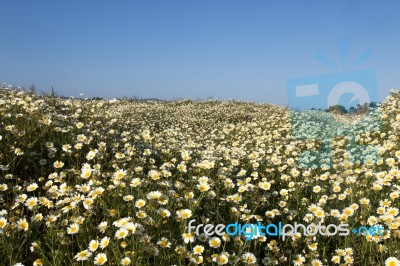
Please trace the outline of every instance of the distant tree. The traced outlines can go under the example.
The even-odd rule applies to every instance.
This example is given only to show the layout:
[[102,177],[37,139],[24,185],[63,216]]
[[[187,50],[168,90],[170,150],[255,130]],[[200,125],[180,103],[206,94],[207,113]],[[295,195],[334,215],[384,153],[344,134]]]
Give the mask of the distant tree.
[[354,113],[359,114],[365,114],[369,112],[369,109],[370,103],[364,103],[363,105],[359,105],[358,103],[357,108]]
[[345,114],[349,112],[348,111],[343,105],[333,105],[335,106],[331,106],[328,108],[328,112],[336,112],[341,114]]
[[349,113],[363,114],[368,112],[370,109],[374,109],[378,107],[378,103],[376,102],[371,102],[369,103],[365,103],[362,105],[359,104],[355,107],[353,106],[349,108]]
[[370,102],[372,103],[369,103],[369,107],[371,108],[375,108],[378,107],[378,103],[374,102]]
[[36,87],[36,85],[34,83],[30,86],[29,91],[30,93],[34,95],[36,95],[36,90],[37,92]]
[[51,88],[50,97],[54,98],[58,97],[57,91],[55,90],[53,86],[51,86]]
[[321,108],[316,108],[314,107],[309,110],[318,111],[325,111]]

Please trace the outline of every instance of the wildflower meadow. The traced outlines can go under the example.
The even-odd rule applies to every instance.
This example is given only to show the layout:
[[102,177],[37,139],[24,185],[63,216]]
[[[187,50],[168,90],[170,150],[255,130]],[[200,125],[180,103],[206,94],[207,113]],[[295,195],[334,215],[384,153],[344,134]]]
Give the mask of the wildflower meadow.
[[[361,114],[331,114],[321,111],[313,112],[312,119],[296,121],[296,134],[306,138],[294,138],[292,134],[291,111],[287,108],[269,104],[210,100],[203,101],[181,100],[161,102],[156,101],[84,99],[39,96],[28,91],[1,87],[0,92],[0,265],[314,265],[400,265],[400,169],[400,91],[393,91],[377,108],[381,125],[354,135],[357,144],[376,148],[376,152],[351,150],[346,134]],[[188,222],[193,219],[203,224],[259,223],[348,224],[350,229],[362,226],[379,226],[384,229],[382,235],[358,234],[351,233],[346,236],[307,235],[295,233],[288,237],[258,235],[249,240],[243,235],[231,236],[227,234],[209,236],[188,231]],[[319,150],[322,140],[312,131],[316,120],[320,129],[332,130],[332,121],[339,121],[349,127],[330,140],[329,165],[312,164],[312,150]],[[360,154],[364,158],[353,157],[354,153]]]

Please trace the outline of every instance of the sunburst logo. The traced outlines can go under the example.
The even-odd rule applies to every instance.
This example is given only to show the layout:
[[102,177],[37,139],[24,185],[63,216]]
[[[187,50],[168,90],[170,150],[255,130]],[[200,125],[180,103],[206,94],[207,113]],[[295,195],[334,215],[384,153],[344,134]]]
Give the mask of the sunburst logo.
[[340,41],[340,65],[335,63],[322,53],[317,53],[316,58],[324,64],[337,71],[341,69],[348,71],[326,75],[313,76],[289,79],[287,83],[287,88],[289,100],[289,106],[293,108],[301,110],[316,109],[326,109],[332,106],[341,105],[347,108],[359,106],[368,103],[379,101],[375,71],[371,69],[354,71],[353,69],[372,57],[372,53],[369,49],[364,52],[352,63],[347,67],[346,61],[348,46],[347,41]]
[[[375,71],[373,69],[351,70],[371,57],[371,51],[366,49],[358,58],[347,67],[346,61],[348,46],[346,41],[341,41],[339,45],[341,54],[340,65],[335,63],[322,53],[317,53],[317,59],[337,71],[330,74],[296,78],[287,80],[288,103],[291,110],[292,137],[296,140],[313,140],[318,139],[322,142],[320,150],[305,152],[300,159],[301,165],[305,167],[319,167],[328,168],[332,165],[331,150],[331,142],[334,137],[345,136],[348,144],[348,159],[355,163],[376,161],[376,152],[371,150],[364,150],[365,146],[357,144],[359,134],[379,130],[381,126],[379,108],[372,108],[379,100]],[[355,114],[350,118],[339,120],[337,116],[327,110],[347,112],[357,110],[357,120]],[[341,69],[351,69],[343,72],[336,72]],[[355,123],[345,123],[346,119]]]
[[[332,88],[328,96],[327,103],[328,106],[342,105],[348,108],[369,103],[373,100],[377,101],[378,99],[370,99],[371,90],[368,90],[356,81],[343,81]],[[323,63],[328,66],[335,70],[344,69],[351,69],[361,64],[365,61],[372,57],[372,53],[370,49],[363,52],[350,66],[346,66],[348,47],[348,43],[346,40],[342,40],[339,44],[340,50],[340,59],[341,65],[340,67],[332,61],[326,56],[322,53],[317,53],[316,58]],[[340,101],[345,94],[351,95],[351,99],[347,101],[344,99]],[[375,72],[370,71],[369,76],[375,76]],[[379,96],[374,94],[372,95],[377,97]]]

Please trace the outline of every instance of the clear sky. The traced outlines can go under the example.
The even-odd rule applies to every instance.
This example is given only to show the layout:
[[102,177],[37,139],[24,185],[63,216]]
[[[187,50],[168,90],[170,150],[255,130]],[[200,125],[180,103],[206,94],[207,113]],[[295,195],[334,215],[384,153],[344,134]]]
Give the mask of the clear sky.
[[[4,1],[0,1],[0,82],[28,87],[34,82],[39,90],[48,91],[52,85],[61,95],[77,97],[82,92],[87,96],[114,97],[131,96],[166,99],[181,98],[206,98],[210,96],[220,99],[231,98],[262,102],[271,102],[283,105],[287,104],[286,81],[291,78],[330,74],[349,70],[376,69],[380,99],[387,96],[389,89],[400,88],[400,5],[393,1],[302,1],[212,0],[80,1]],[[368,48],[372,53],[372,57],[353,68],[348,68]],[[337,70],[316,59],[316,53],[321,53],[338,65]],[[345,39],[348,43],[347,56],[342,65],[339,41]]]

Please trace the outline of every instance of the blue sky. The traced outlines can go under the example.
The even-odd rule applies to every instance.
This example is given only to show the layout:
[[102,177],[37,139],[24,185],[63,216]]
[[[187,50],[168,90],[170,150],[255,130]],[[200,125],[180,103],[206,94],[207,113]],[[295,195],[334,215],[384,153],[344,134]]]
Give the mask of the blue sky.
[[[270,102],[282,105],[287,105],[286,81],[293,78],[332,74],[351,70],[376,69],[380,99],[387,96],[390,88],[400,88],[400,33],[399,5],[394,1],[287,1],[243,1],[233,0],[150,1],[1,1],[0,46],[0,82],[28,87],[34,82],[38,89],[48,91],[52,85],[63,96],[78,96],[82,92],[87,96],[113,97],[134,96],[146,98],[155,97],[164,99],[185,98],[206,98],[210,96],[220,99],[231,98],[262,102]],[[372,50],[372,57],[354,68],[348,68],[367,49]],[[342,66],[339,42],[344,39],[348,41],[347,59]],[[319,51],[339,66],[337,70],[316,59]]]

